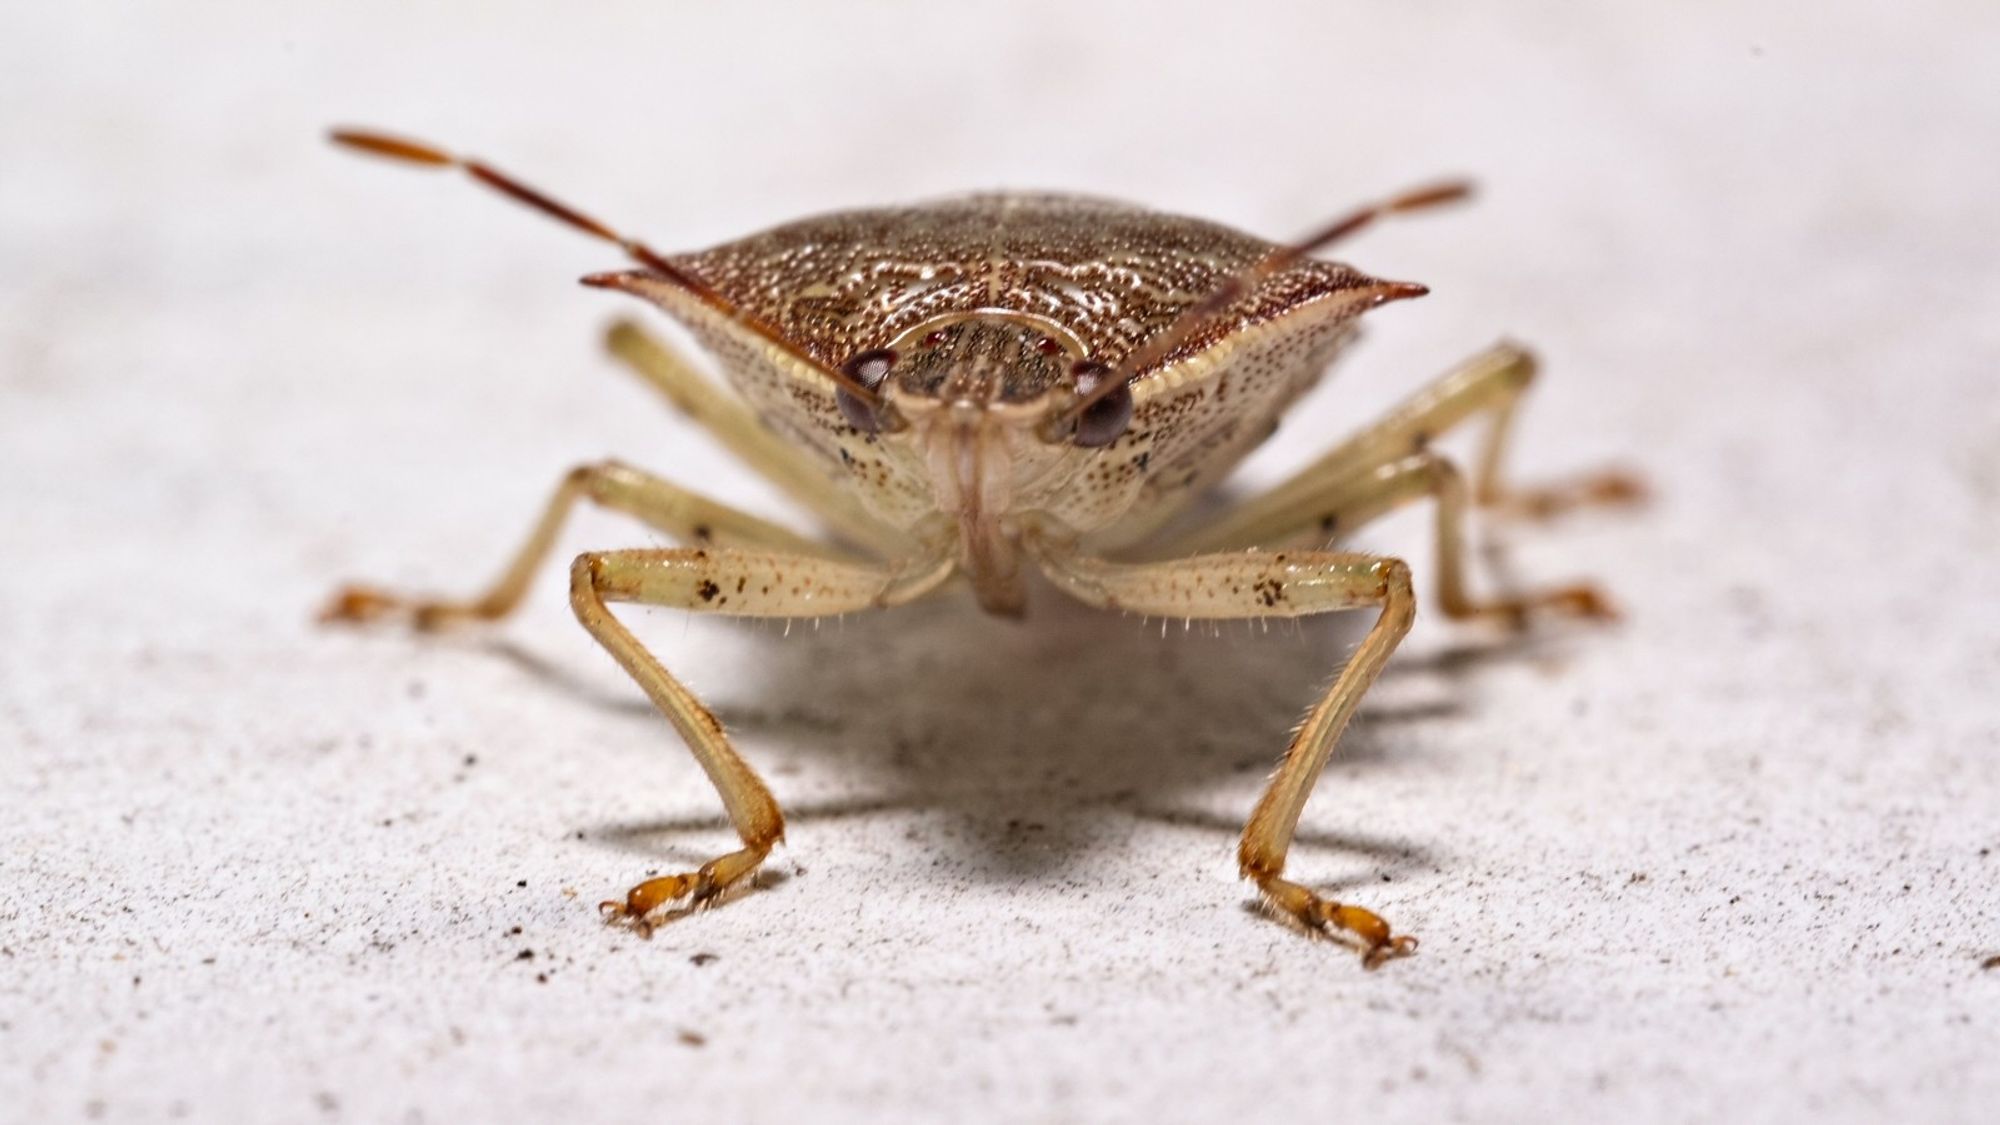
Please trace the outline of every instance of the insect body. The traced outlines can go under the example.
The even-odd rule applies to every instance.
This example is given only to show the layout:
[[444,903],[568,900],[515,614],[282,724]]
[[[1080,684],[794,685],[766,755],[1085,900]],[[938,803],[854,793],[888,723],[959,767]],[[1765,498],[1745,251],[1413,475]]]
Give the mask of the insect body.
[[[1270,618],[1372,608],[1377,621],[1350,662],[1297,731],[1241,839],[1239,864],[1279,914],[1358,947],[1371,967],[1416,947],[1366,908],[1333,902],[1282,875],[1300,811],[1338,736],[1415,614],[1410,569],[1395,558],[1313,548],[1396,506],[1428,496],[1438,503],[1440,605],[1448,615],[1519,622],[1538,610],[1605,617],[1607,604],[1586,585],[1486,601],[1466,593],[1459,523],[1469,500],[1547,508],[1578,498],[1624,498],[1633,486],[1614,476],[1562,493],[1518,493],[1501,488],[1496,471],[1513,405],[1533,374],[1530,358],[1506,344],[1478,355],[1285,483],[1208,526],[1164,541],[1156,531],[1267,436],[1280,413],[1318,379],[1368,309],[1425,292],[1308,255],[1379,216],[1460,197],[1457,185],[1415,192],[1360,210],[1297,244],[1277,245],[1211,223],[1073,196],[1002,194],[807,219],[701,252],[664,256],[478,162],[377,133],[336,132],[338,142],[408,162],[462,168],[486,184],[623,249],[641,268],[585,278],[586,284],[638,294],[680,320],[719,362],[734,391],[722,390],[630,324],[614,327],[610,346],[684,410],[821,518],[837,541],[812,540],[616,462],[585,466],[567,476],[522,550],[487,593],[465,602],[412,599],[356,586],[340,593],[325,616],[346,622],[405,615],[421,628],[502,616],[516,605],[571,506],[581,498],[627,513],[689,546],[585,553],[572,563],[574,613],[675,725],[717,788],[743,846],[691,872],[646,880],[603,908],[610,919],[644,928],[673,910],[704,906],[751,875],[783,833],[780,807],[707,709],[646,651],[608,607],[625,601],[742,616],[814,617],[910,602],[964,575],[988,612],[1020,615],[1030,568],[1087,604],[1170,618]],[[1495,421],[1472,488],[1427,445],[1431,436],[1482,411]]]

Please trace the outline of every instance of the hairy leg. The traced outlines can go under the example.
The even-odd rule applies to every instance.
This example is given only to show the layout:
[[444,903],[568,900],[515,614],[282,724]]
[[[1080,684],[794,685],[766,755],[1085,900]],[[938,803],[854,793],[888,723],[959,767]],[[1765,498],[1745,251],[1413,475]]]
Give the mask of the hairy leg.
[[1292,489],[1286,504],[1264,506],[1256,522],[1231,521],[1212,529],[1199,529],[1173,544],[1180,552],[1197,553],[1293,545],[1308,537],[1329,543],[1400,507],[1426,498],[1435,501],[1439,606],[1449,618],[1499,620],[1518,627],[1539,611],[1602,619],[1616,616],[1608,600],[1591,584],[1572,584],[1510,596],[1475,599],[1468,588],[1464,523],[1468,500],[1464,477],[1451,461],[1433,452],[1419,452],[1343,477],[1321,478],[1312,489]]
[[1246,552],[1198,556],[1154,563],[1122,564],[1072,554],[1045,544],[1035,544],[1037,558],[1051,579],[1078,599],[1102,607],[1169,617],[1216,618],[1294,617],[1346,609],[1376,608],[1378,619],[1356,652],[1295,732],[1268,787],[1249,818],[1239,846],[1240,868],[1275,908],[1315,932],[1338,938],[1358,948],[1369,968],[1414,951],[1415,938],[1395,935],[1386,921],[1365,908],[1333,901],[1283,876],[1286,857],[1303,808],[1335,744],[1392,651],[1410,627],[1416,607],[1408,567],[1399,560],[1346,552]]
[[648,932],[659,912],[679,902],[691,909],[705,905],[754,872],[783,834],[783,815],[769,788],[732,746],[719,720],[647,650],[609,609],[607,603],[636,603],[736,616],[818,617],[907,602],[932,590],[951,572],[949,563],[888,566],[769,551],[691,548],[590,552],[577,557],[571,569],[571,603],[578,620],[640,686],[680,734],[715,787],[743,846],[692,871],[645,880],[630,889],[623,900],[601,904],[607,918]]

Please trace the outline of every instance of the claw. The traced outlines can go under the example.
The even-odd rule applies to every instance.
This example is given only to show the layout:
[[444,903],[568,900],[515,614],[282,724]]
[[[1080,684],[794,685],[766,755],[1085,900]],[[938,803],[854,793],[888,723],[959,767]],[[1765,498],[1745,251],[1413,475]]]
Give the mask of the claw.
[[[608,924],[629,927],[646,937],[660,923],[703,909],[714,903],[729,886],[715,878],[712,862],[695,872],[650,878],[631,888],[623,901],[607,900],[599,904],[600,913]],[[669,912],[667,908],[683,900],[686,904],[678,910]]]
[[1419,946],[1418,939],[1410,935],[1402,935],[1391,939],[1386,945],[1369,949],[1363,955],[1363,966],[1369,970],[1374,970],[1387,961],[1413,955]]
[[1583,506],[1634,507],[1651,500],[1652,492],[1644,478],[1629,471],[1613,469],[1593,474],[1571,482],[1540,488],[1508,491],[1480,496],[1480,504],[1499,515],[1530,520],[1544,521]]
[[1250,873],[1257,881],[1267,906],[1273,913],[1296,922],[1310,935],[1335,940],[1360,952],[1365,969],[1373,969],[1388,961],[1411,955],[1417,950],[1418,942],[1414,936],[1395,934],[1386,920],[1371,910],[1326,899],[1298,884],[1269,874],[1259,876],[1254,869]]
[[650,938],[655,925],[646,918],[643,911],[635,911],[629,901],[605,900],[599,904],[600,913],[607,925],[628,929],[643,938]]
[[600,904],[600,911],[613,923],[642,919],[671,903],[695,892],[700,878],[698,874],[678,874],[649,879],[631,888],[623,902],[608,900]]
[[1365,968],[1372,970],[1389,961],[1414,954],[1419,944],[1414,936],[1393,934],[1387,921],[1374,912],[1361,907],[1316,899],[1309,910],[1311,917],[1303,919],[1309,927],[1326,936],[1335,938],[1359,947]]
[[1620,618],[1619,610],[1597,587],[1585,585],[1566,588],[1551,595],[1545,604],[1547,609],[1567,615],[1591,620],[1614,621]]
[[1652,498],[1651,489],[1644,478],[1634,473],[1612,470],[1601,474],[1591,482],[1585,498],[1588,502],[1621,505],[1635,505],[1645,503]]
[[364,624],[377,621],[399,610],[403,605],[402,600],[385,592],[364,586],[351,586],[340,589],[316,617],[320,624]]
[[1578,585],[1554,590],[1524,598],[1509,599],[1460,609],[1458,616],[1481,617],[1498,623],[1515,632],[1523,632],[1529,629],[1538,615],[1547,614],[1603,622],[1617,621],[1622,616],[1614,603],[1595,586]]
[[483,602],[466,605],[445,602],[413,600],[370,587],[356,585],[340,589],[316,619],[323,624],[374,624],[393,617],[406,617],[411,627],[419,632],[434,632],[466,620],[490,615]]

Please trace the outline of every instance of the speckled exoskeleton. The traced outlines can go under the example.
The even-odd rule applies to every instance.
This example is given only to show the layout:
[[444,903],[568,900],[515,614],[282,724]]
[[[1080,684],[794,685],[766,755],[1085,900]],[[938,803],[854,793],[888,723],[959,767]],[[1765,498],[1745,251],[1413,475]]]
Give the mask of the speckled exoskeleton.
[[[1627,497],[1632,483],[1612,474],[1565,489],[1530,493],[1502,487],[1498,469],[1513,409],[1534,371],[1529,355],[1506,343],[1476,355],[1276,488],[1195,529],[1164,537],[1162,524],[1219,480],[1274,429],[1277,417],[1321,376],[1368,310],[1427,291],[1308,255],[1378,217],[1461,197],[1459,184],[1415,191],[1357,211],[1296,244],[1275,244],[1211,223],[1087,197],[1003,193],[806,219],[700,252],[663,255],[477,161],[376,132],[338,131],[337,142],[405,162],[455,168],[574,227],[620,246],[641,268],[584,279],[647,299],[683,323],[715,358],[734,390],[725,391],[629,323],[614,327],[609,346],[698,423],[818,516],[832,537],[812,539],[614,461],[578,467],[564,479],[526,543],[490,589],[468,600],[424,600],[354,586],[336,596],[325,617],[352,622],[401,617],[422,630],[509,613],[579,499],[624,512],[686,546],[582,553],[570,567],[574,614],[670,719],[716,787],[743,846],[690,872],[645,880],[602,908],[609,919],[642,928],[712,902],[751,876],[784,833],[780,806],[713,716],[607,609],[621,601],[738,616],[819,617],[911,602],[962,576],[989,613],[1022,614],[1029,567],[1089,605],[1172,619],[1271,618],[1370,608],[1376,623],[1294,735],[1240,839],[1239,864],[1277,914],[1358,947],[1370,967],[1416,947],[1367,908],[1332,901],[1282,874],[1296,823],[1332,747],[1416,613],[1410,569],[1401,560],[1327,546],[1395,506],[1426,497],[1437,505],[1438,604],[1447,616],[1517,623],[1540,611],[1602,618],[1610,609],[1589,585],[1481,600],[1466,590],[1461,520],[1470,502],[1544,510],[1581,498]],[[1493,421],[1470,485],[1429,439],[1479,413]]]

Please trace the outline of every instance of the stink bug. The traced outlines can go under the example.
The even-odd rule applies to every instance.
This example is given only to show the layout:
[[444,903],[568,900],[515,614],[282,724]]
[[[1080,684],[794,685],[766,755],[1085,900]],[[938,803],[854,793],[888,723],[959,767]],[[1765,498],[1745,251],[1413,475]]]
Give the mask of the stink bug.
[[[1296,731],[1240,839],[1239,866],[1278,915],[1358,948],[1371,968],[1417,945],[1364,907],[1335,902],[1282,875],[1296,822],[1332,747],[1416,614],[1410,569],[1401,560],[1326,547],[1391,508],[1426,497],[1438,506],[1438,604],[1447,616],[1517,625],[1538,613],[1608,618],[1608,602],[1587,584],[1482,600],[1467,591],[1461,522],[1470,503],[1546,511],[1578,500],[1630,498],[1637,486],[1611,473],[1564,490],[1510,490],[1498,472],[1512,413],[1535,368],[1525,351],[1504,343],[1474,356],[1279,486],[1192,532],[1162,533],[1166,520],[1214,485],[1273,430],[1277,417],[1321,376],[1368,310],[1427,292],[1310,255],[1382,217],[1461,199],[1465,185],[1444,183],[1360,208],[1294,244],[1275,244],[1212,223],[1088,197],[1006,193],[808,218],[696,253],[662,254],[482,162],[381,133],[341,130],[336,143],[402,162],[461,170],[499,192],[621,249],[639,268],[591,275],[584,284],[639,295],[680,321],[714,357],[732,387],[725,391],[630,323],[611,330],[610,349],[721,441],[818,516],[831,537],[809,538],[614,461],[582,466],[565,476],[526,542],[491,588],[467,600],[427,600],[356,586],[341,591],[323,613],[330,622],[405,621],[422,630],[502,617],[516,606],[573,504],[585,499],[634,517],[685,547],[584,552],[570,566],[573,612],[674,725],[714,784],[742,846],[689,872],[645,880],[601,909],[609,921],[641,928],[713,902],[754,873],[784,832],[780,806],[710,711],[643,647],[608,606],[631,602],[737,616],[818,617],[910,602],[962,576],[987,612],[1021,615],[1028,567],[1086,604],[1154,616],[1211,619],[1292,617],[1358,608],[1378,615],[1358,650]],[[1428,441],[1476,413],[1493,425],[1469,483]]]

